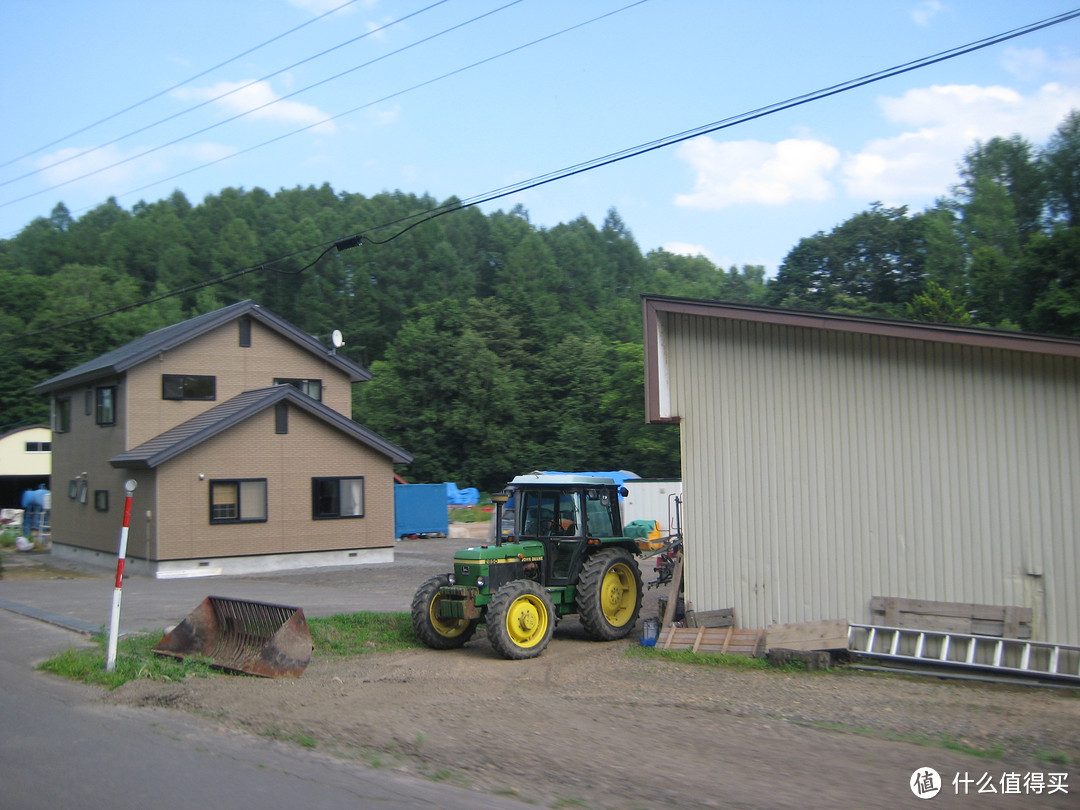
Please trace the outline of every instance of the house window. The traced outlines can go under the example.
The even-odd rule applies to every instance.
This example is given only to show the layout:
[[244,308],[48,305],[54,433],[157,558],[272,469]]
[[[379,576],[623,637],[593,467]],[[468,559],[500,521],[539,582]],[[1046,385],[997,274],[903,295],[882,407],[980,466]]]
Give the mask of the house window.
[[239,347],[251,347],[251,320],[248,318],[242,318],[238,321],[239,337]]
[[115,424],[116,406],[116,394],[117,390],[116,386],[110,386],[106,387],[96,388],[96,424],[100,426],[110,426]]
[[42,442],[30,441],[25,443],[25,452],[30,453],[40,453],[51,452],[51,442],[46,441]]
[[72,479],[69,483],[69,489],[68,493],[70,499],[76,499],[78,494],[79,483],[79,479]]
[[291,385],[314,399],[322,401],[322,379],[276,378],[274,378],[274,385],[286,384]]
[[211,401],[216,399],[216,377],[208,375],[178,375],[162,374],[162,398],[166,400],[198,400]]
[[94,490],[94,507],[96,511],[107,512],[109,507],[109,494],[108,490]]
[[88,487],[88,483],[86,479],[79,480],[77,500],[84,505],[87,501]]
[[59,433],[69,432],[71,428],[71,400],[67,397],[56,399],[54,403],[54,412],[53,419],[54,423],[53,430]]
[[312,479],[313,503],[313,519],[324,519],[364,517],[364,479],[360,477],[322,477]]
[[233,480],[216,480],[210,482],[210,523],[263,522],[267,521],[267,479],[235,479]]
[[284,402],[278,402],[275,407],[275,430],[276,434],[288,434],[288,405]]

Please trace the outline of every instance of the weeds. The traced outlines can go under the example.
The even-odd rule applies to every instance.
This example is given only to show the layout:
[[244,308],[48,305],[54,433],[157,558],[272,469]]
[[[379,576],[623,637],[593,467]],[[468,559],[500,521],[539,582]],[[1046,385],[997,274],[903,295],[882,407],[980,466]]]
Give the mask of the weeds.
[[674,663],[738,670],[765,670],[783,672],[808,672],[805,663],[796,659],[780,665],[771,665],[767,659],[735,654],[715,653],[696,653],[690,650],[659,650],[654,647],[633,646],[628,648],[627,655],[636,657],[659,658]]
[[[43,662],[38,668],[57,675],[112,690],[130,680],[179,681],[189,677],[208,677],[226,674],[205,660],[193,655],[182,659],[154,654],[151,649],[161,638],[161,634],[129,636],[120,639],[117,646],[116,666],[113,672],[106,672],[107,639],[104,633],[93,637],[94,646],[89,648],[71,648]],[[364,653],[397,651],[420,646],[407,613],[385,613],[364,612],[309,619],[308,623],[316,653],[334,657],[355,657]]]
[[416,636],[408,613],[359,612],[307,619],[316,654],[337,657],[352,657],[373,652],[392,652],[422,646]]
[[218,673],[207,662],[192,658],[182,660],[152,654],[151,649],[161,638],[144,635],[123,637],[118,642],[114,672],[106,672],[107,640],[105,633],[93,636],[94,648],[71,648],[41,663],[38,669],[67,678],[113,690],[129,680],[145,679],[165,682],[182,680],[188,677],[208,677]]

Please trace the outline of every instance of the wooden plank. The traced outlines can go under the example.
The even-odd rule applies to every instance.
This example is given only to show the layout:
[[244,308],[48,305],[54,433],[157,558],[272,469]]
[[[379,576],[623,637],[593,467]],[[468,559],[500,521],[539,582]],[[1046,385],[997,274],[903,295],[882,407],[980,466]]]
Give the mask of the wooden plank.
[[699,630],[697,637],[691,650],[696,653],[698,650],[704,636],[706,628],[702,627]]
[[895,597],[887,597],[884,601],[883,609],[885,613],[885,624],[888,626],[898,626],[899,620],[899,599]]
[[908,629],[923,629],[931,631],[986,635],[1008,638],[1032,638],[1033,609],[1025,607],[958,603],[876,596],[871,598],[871,611],[884,614],[883,625]]
[[672,626],[677,608],[682,576],[683,560],[682,554],[680,551],[673,571],[672,578],[669,589],[668,600],[662,624],[662,628],[668,628]]
[[671,649],[675,650],[686,649],[699,653],[722,653],[760,656],[764,654],[765,638],[766,634],[764,630],[737,630],[733,628],[679,628],[673,627],[661,633],[659,645],[662,649]]
[[893,597],[871,597],[871,611],[884,612],[888,619],[891,606],[900,613],[926,614],[962,618],[1004,621],[1008,610],[1015,612],[1018,623],[1030,623],[1033,619],[1033,610],[1026,607],[947,602]]
[[694,617],[696,624],[693,626],[715,628],[725,628],[734,625],[735,621],[734,616],[734,608],[732,608],[710,611],[696,611]]
[[767,632],[766,650],[781,648],[791,650],[811,651],[820,650],[847,649],[849,624],[846,620],[824,620],[813,622],[792,623],[770,627]]

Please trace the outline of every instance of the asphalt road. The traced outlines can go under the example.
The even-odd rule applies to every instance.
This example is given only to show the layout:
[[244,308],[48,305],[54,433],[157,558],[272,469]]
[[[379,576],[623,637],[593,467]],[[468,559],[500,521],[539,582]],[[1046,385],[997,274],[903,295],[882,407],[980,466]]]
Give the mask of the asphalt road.
[[[332,758],[284,743],[223,730],[200,718],[170,709],[107,706],[97,701],[98,690],[35,671],[35,664],[61,651],[87,642],[87,635],[66,628],[107,628],[112,606],[114,573],[84,568],[91,576],[68,579],[0,580],[0,680],[0,804],[7,810],[35,810],[46,807],[177,810],[198,807],[256,808],[262,810],[341,808],[381,809],[512,810],[529,806],[509,799],[480,794]],[[134,576],[123,581],[120,632],[161,629],[180,620],[209,594],[302,606],[307,616],[364,610],[406,610],[417,585],[431,575],[447,570],[453,551],[472,541],[449,538],[398,542],[395,563],[286,574],[187,580],[157,580]]]

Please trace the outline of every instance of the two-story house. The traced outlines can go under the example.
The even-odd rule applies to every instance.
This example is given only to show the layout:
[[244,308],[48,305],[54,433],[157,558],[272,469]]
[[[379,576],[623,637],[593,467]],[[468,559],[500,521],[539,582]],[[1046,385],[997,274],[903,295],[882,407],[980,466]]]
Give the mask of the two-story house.
[[411,454],[350,419],[352,384],[370,379],[370,372],[249,299],[156,331],[35,386],[33,391],[51,396],[53,443],[52,554],[104,565],[116,560],[127,482],[135,481],[128,537],[127,569],[163,578],[392,561],[394,536],[394,464],[411,462]]

